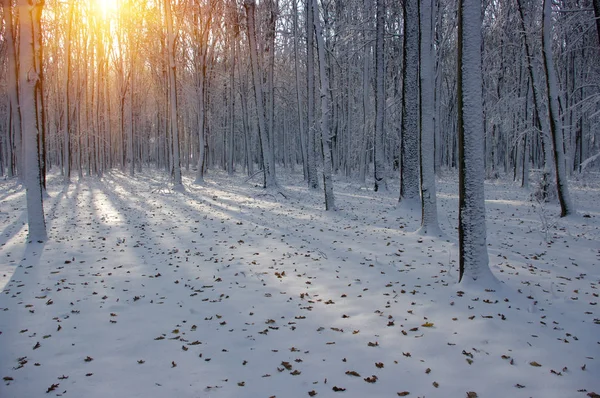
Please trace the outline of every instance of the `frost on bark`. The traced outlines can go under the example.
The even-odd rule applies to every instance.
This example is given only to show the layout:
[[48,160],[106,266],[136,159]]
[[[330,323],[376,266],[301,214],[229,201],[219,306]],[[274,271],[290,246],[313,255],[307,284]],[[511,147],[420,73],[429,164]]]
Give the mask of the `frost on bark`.
[[70,90],[71,48],[71,36],[73,21],[74,5],[74,1],[70,0],[69,3],[68,29],[66,39],[65,38],[66,44],[65,54],[66,60],[64,84],[63,88],[65,92],[64,101],[65,100],[63,113],[64,117],[63,137],[63,155],[62,159],[63,165],[64,181],[66,184],[70,183],[71,165],[71,144],[70,140],[71,130],[71,122],[70,117],[71,113],[70,109],[71,105]]
[[404,0],[404,44],[402,118],[402,124],[400,174],[401,185],[400,190],[400,204],[410,210],[416,210],[420,207],[419,170],[419,134],[418,123],[419,99],[418,76],[419,51],[418,24],[419,15],[418,8],[418,0]]
[[422,222],[418,232],[427,235],[441,235],[437,215],[437,206],[434,155],[434,119],[435,115],[434,102],[434,77],[433,35],[433,0],[422,0],[420,11],[420,105],[420,121],[421,141],[420,154]]
[[484,160],[484,136],[482,94],[483,85],[481,47],[482,40],[481,29],[481,2],[477,0],[459,0],[458,10],[458,68],[457,72],[458,104],[459,195],[459,281],[472,282],[476,280],[478,284],[489,286],[495,279],[488,266],[489,262],[486,239],[484,184],[485,171]]
[[21,114],[19,109],[18,74],[15,46],[16,44],[10,0],[2,0],[3,14],[5,25],[5,37],[7,49],[7,88],[9,96],[10,119],[8,124],[10,128],[7,137],[11,137],[11,129],[14,133],[14,142],[8,142],[9,150],[9,155],[12,155],[12,145],[14,144],[15,148],[14,154],[16,170],[14,170],[13,165],[12,156],[8,157],[9,175],[12,176],[16,172],[21,179],[23,175],[22,165]]
[[374,178],[375,182],[374,189],[376,192],[380,189],[387,191],[386,168],[385,162],[384,141],[385,97],[385,88],[384,84],[385,78],[384,34],[385,14],[385,5],[384,0],[377,0],[376,11],[376,36],[375,67],[376,73],[375,117],[374,162]]
[[250,50],[251,66],[256,104],[260,140],[262,153],[264,180],[264,188],[270,188],[278,186],[275,174],[274,163],[274,157],[271,148],[267,127],[265,113],[265,103],[263,99],[262,75],[258,63],[258,51],[256,41],[255,10],[256,5],[254,0],[244,0],[244,6],[246,11],[248,42]]
[[45,241],[47,237],[43,206],[42,189],[40,174],[40,160],[38,148],[39,132],[37,125],[35,93],[38,76],[35,69],[34,56],[34,46],[33,23],[28,0],[19,0],[17,4],[19,12],[19,80],[20,96],[19,96],[22,118],[22,126],[24,150],[24,179],[26,190],[26,196],[29,232],[28,241]]
[[167,28],[167,42],[168,64],[169,99],[170,104],[169,115],[171,137],[172,135],[173,167],[172,171],[173,175],[173,186],[174,190],[185,190],[182,181],[180,158],[179,133],[177,120],[178,112],[176,78],[175,47],[175,37],[173,29],[173,23],[170,0],[165,0],[165,4]]
[[314,65],[314,23],[313,0],[307,0],[307,92],[308,96],[307,107],[307,157],[308,187],[311,189],[318,189],[319,186],[317,176],[317,167],[315,139],[315,88]]
[[536,118],[541,129],[541,134],[540,134],[544,158],[544,168],[539,193],[545,200],[548,195],[549,181],[553,174],[553,166],[552,161],[553,157],[550,136],[551,134],[546,109],[543,105],[542,94],[539,87],[540,78],[536,67],[534,69],[532,52],[530,43],[527,32],[525,20],[525,14],[523,4],[523,0],[517,0],[517,5],[520,17],[520,23],[526,55],[528,72],[531,83],[533,94],[533,101]]
[[558,83],[553,58],[551,35],[552,29],[551,12],[552,14],[551,3],[549,0],[544,0],[544,6],[542,28],[542,42],[544,66],[546,74],[546,81],[548,96],[548,106],[550,118],[550,130],[552,138],[554,154],[553,159],[555,164],[556,174],[557,191],[561,209],[561,217],[576,213],[570,198],[569,193],[566,175],[564,154],[563,147],[563,129],[559,112],[558,93]]
[[335,210],[335,202],[333,190],[331,150],[331,133],[330,110],[329,78],[327,72],[324,40],[318,12],[318,0],[313,0],[313,10],[315,34],[317,45],[321,93],[320,92],[321,102],[321,133],[323,149],[323,176],[326,210]]

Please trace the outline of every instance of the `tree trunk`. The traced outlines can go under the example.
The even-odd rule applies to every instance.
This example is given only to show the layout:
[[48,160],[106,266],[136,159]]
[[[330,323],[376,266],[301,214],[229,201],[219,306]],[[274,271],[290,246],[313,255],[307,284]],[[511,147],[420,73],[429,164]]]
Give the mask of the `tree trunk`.
[[331,133],[330,108],[331,110],[330,95],[329,78],[327,74],[327,68],[325,52],[325,47],[318,9],[318,0],[313,0],[313,10],[315,34],[318,55],[321,91],[320,95],[321,99],[321,133],[323,149],[323,176],[325,199],[325,206],[326,210],[336,210],[333,189],[332,171],[331,146]]
[[418,23],[419,19],[418,0],[404,0],[404,44],[402,118],[401,157],[401,174],[400,204],[407,209],[415,211],[420,208],[419,169],[419,89],[418,85],[419,55]]
[[11,151],[14,159],[8,158],[9,165],[9,169],[20,177],[24,176],[22,165],[22,140],[21,111],[19,107],[19,72],[17,68],[18,63],[17,59],[15,34],[13,21],[11,0],[2,0],[3,11],[3,15],[5,22],[5,30],[7,43],[8,73],[7,83],[9,95],[9,107],[10,117],[8,127],[7,135],[10,139],[12,133],[13,140],[10,144],[11,149],[14,143],[15,152]]
[[250,50],[250,55],[252,67],[253,83],[258,117],[259,133],[261,140],[261,145],[263,157],[264,183],[265,188],[277,187],[278,185],[275,174],[274,165],[274,159],[271,147],[265,119],[265,109],[263,99],[263,92],[261,80],[261,74],[258,62],[258,50],[256,44],[255,15],[255,0],[245,0],[244,5],[247,16],[247,23],[248,39]]
[[19,0],[17,4],[19,11],[19,49],[20,105],[23,118],[22,129],[23,133],[25,173],[24,173],[29,231],[28,236],[28,241],[45,241],[47,237],[43,206],[38,144],[39,136],[36,120],[37,120],[35,95],[38,76],[35,72],[34,39],[32,19],[28,0]]
[[542,40],[544,67],[546,75],[546,81],[548,97],[548,106],[550,118],[550,129],[553,141],[554,155],[553,159],[555,164],[557,189],[561,210],[561,217],[575,213],[575,209],[570,199],[566,176],[563,144],[563,130],[559,112],[558,91],[558,83],[555,70],[552,49],[551,33],[552,29],[551,14],[552,12],[550,0],[544,0],[544,6],[542,28]]
[[433,0],[422,0],[420,12],[420,85],[420,117],[421,145],[420,149],[421,193],[422,220],[419,232],[428,235],[440,235],[441,231],[438,223],[435,173],[434,122],[434,86],[435,76],[434,72],[433,39]]
[[486,239],[484,183],[485,178],[482,91],[483,87],[481,45],[482,41],[481,30],[481,2],[477,0],[459,0],[458,11],[458,66],[457,70],[458,102],[459,195],[459,281],[475,281],[488,287],[495,279],[488,266],[489,262]]
[[308,97],[307,104],[307,148],[308,170],[308,187],[311,189],[318,189],[317,168],[316,159],[315,130],[315,95],[314,58],[314,23],[313,0],[307,0],[307,9],[306,13],[307,25],[307,93]]
[[384,36],[385,14],[386,13],[384,0],[377,0],[376,7],[376,38],[375,61],[376,88],[375,93],[375,127],[374,150],[374,178],[375,182],[374,189],[376,192],[380,189],[387,191],[387,182],[386,167],[384,147],[384,130],[385,110],[386,106],[385,101],[385,55]]
[[182,191],[184,188],[182,181],[180,158],[180,149],[178,123],[178,107],[177,100],[175,50],[175,38],[173,28],[173,21],[171,13],[171,0],[164,0],[165,5],[167,28],[168,77],[169,87],[170,109],[169,120],[170,118],[170,130],[172,138],[173,168],[173,180],[174,190]]

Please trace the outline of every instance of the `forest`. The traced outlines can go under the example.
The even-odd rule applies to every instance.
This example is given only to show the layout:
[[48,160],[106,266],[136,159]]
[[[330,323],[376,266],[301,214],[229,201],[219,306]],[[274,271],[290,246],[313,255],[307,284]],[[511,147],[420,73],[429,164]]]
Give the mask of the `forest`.
[[2,0],[0,35],[0,325],[0,397],[74,396],[291,397],[310,395],[484,397],[514,397],[599,397],[598,291],[600,279],[600,0]]

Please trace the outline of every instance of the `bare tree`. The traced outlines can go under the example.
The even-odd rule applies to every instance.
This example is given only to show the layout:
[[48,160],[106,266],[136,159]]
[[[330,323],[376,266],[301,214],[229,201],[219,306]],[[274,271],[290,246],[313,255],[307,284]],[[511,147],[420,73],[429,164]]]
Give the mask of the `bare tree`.
[[375,78],[376,82],[375,99],[375,117],[374,162],[374,177],[375,181],[374,190],[377,191],[380,189],[387,191],[387,177],[384,146],[384,126],[386,102],[385,97],[385,51],[384,30],[386,9],[384,0],[377,0],[376,5],[376,16],[377,20],[376,25],[375,66]]
[[258,58],[258,51],[256,43],[255,11],[256,5],[254,0],[245,0],[244,5],[247,17],[247,28],[248,38],[252,68],[253,82],[258,117],[259,133],[261,144],[263,161],[264,183],[264,188],[270,188],[278,186],[275,174],[273,153],[271,150],[270,139],[265,118],[265,109],[263,99],[263,88],[261,80],[261,75]]
[[542,28],[542,41],[544,65],[548,98],[548,108],[550,116],[550,129],[552,137],[554,152],[554,160],[556,172],[557,191],[561,208],[561,217],[573,214],[575,210],[570,198],[566,176],[563,146],[563,128],[559,112],[558,85],[554,63],[552,48],[551,34],[552,30],[552,14],[551,2],[548,0],[544,0],[544,4]]
[[486,239],[484,184],[484,168],[482,86],[483,88],[481,46],[481,2],[477,0],[458,0],[458,63],[457,67],[458,109],[459,187],[459,280],[474,281],[487,285],[495,279],[488,266],[489,262]]
[[325,206],[326,210],[335,210],[335,200],[333,190],[332,170],[331,145],[330,94],[329,77],[327,73],[327,60],[325,54],[325,45],[318,9],[318,0],[312,0],[314,20],[315,35],[317,46],[319,65],[321,109],[321,135],[323,150],[323,178],[325,198]]
[[418,0],[405,0],[403,4],[404,8],[404,34],[402,116],[400,175],[401,180],[400,197],[400,204],[410,210],[418,210],[420,205],[419,194],[419,114],[419,83],[418,79],[419,63],[419,41],[418,37],[419,31],[419,15]]
[[38,142],[39,134],[37,122],[35,93],[38,77],[35,66],[33,21],[30,10],[29,0],[19,0],[17,4],[19,12],[19,69],[20,105],[23,118],[22,126],[24,146],[25,181],[27,209],[29,230],[28,237],[29,241],[45,241],[47,237],[43,206],[42,189],[40,174],[40,162]]
[[434,144],[434,83],[435,79],[434,68],[433,30],[434,26],[433,0],[421,0],[420,15],[420,128],[420,145],[421,197],[422,217],[420,233],[434,235],[440,235],[441,231],[438,225],[436,188],[434,160],[435,149]]

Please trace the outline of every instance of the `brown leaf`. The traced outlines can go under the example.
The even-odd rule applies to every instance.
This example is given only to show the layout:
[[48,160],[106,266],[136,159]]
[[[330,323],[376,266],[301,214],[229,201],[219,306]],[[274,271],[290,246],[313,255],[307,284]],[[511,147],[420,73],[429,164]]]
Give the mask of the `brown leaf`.
[[347,390],[344,388],[339,387],[335,386],[331,389],[335,392],[342,392]]
[[292,370],[292,365],[288,362],[283,361],[282,363],[281,361],[281,365],[286,369],[289,371]]
[[364,382],[365,381],[369,383],[375,383],[378,379],[379,378],[375,375],[373,375],[370,377],[364,378]]
[[407,391],[402,391],[404,392],[398,392],[397,395],[402,397],[407,396],[411,393]]
[[382,362],[378,362],[374,364],[376,365],[375,366],[378,368],[384,368],[384,364]]
[[59,383],[56,384],[52,384],[47,390],[46,393],[52,392],[52,391],[56,390],[57,387],[58,389]]
[[476,392],[472,392],[473,391],[465,393],[467,394],[467,398],[478,398],[478,396]]
[[313,396],[317,395],[317,392],[314,390],[310,391],[309,390],[308,395],[311,397],[315,397]]
[[346,371],[345,374],[351,376],[360,377],[360,374],[355,371]]
[[533,361],[528,364],[532,365],[530,366],[539,367],[543,366],[535,361]]

